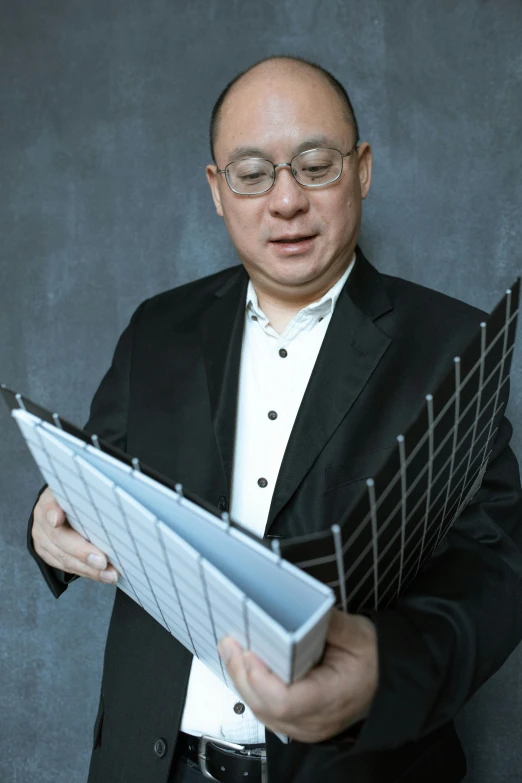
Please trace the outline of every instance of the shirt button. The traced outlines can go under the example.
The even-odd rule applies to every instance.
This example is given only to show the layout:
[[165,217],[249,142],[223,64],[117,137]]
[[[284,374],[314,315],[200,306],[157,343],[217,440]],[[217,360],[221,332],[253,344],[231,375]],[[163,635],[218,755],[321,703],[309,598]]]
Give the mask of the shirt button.
[[252,315],[251,318],[251,320],[256,321],[258,320],[258,317],[256,315]]
[[243,713],[245,710],[245,706],[242,702],[237,702],[234,706],[234,712],[239,715]]
[[268,482],[266,479],[262,477],[258,479],[258,482],[257,482],[260,487],[264,488],[267,486]]
[[288,354],[287,350],[283,348],[279,350],[279,354],[281,358],[286,358]]
[[278,415],[276,411],[271,410],[271,411],[268,412],[268,418],[271,420],[273,420],[277,419]]
[[218,501],[217,506],[220,511],[227,511],[228,509],[228,504],[226,496],[221,496]]
[[155,739],[154,748],[154,752],[158,757],[162,758],[166,755],[167,751],[167,744],[164,738],[160,738]]

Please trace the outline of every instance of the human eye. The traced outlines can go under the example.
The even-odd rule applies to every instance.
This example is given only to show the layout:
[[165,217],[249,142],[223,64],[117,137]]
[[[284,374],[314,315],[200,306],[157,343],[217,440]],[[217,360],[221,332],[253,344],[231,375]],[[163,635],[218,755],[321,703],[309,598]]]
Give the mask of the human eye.
[[239,161],[235,168],[235,175],[243,184],[258,184],[267,174],[266,167],[260,162],[254,161]]
[[315,153],[308,155],[301,159],[298,169],[302,177],[308,182],[317,184],[331,179],[333,174],[336,173],[334,163],[330,155],[326,153]]
[[326,163],[324,164],[316,164],[302,167],[302,171],[312,176],[319,176],[327,172],[331,168],[331,164]]
[[250,172],[246,172],[239,175],[239,179],[243,182],[247,183],[250,182],[254,183],[260,181],[258,180],[264,176],[264,171],[252,171]]

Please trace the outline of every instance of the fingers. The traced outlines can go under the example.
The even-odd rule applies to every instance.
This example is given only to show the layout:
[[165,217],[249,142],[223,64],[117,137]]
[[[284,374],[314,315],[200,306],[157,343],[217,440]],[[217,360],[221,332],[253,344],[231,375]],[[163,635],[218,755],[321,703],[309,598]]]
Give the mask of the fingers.
[[69,524],[63,511],[57,503],[50,489],[47,489],[42,495],[34,511],[34,518],[32,530],[33,545],[37,554],[49,565],[67,572],[95,580],[110,583],[117,581],[118,573],[114,567],[108,563],[107,556],[99,549],[74,530]]
[[239,644],[228,637],[221,641],[218,649],[226,663],[227,670],[241,696],[259,719],[273,730],[279,730],[296,738],[304,739],[311,730],[316,731],[316,724],[318,716],[330,714],[339,688],[342,684],[331,667],[320,666],[313,669],[302,679],[287,685],[266,667],[255,654],[249,651],[243,651]]
[[219,644],[219,651],[227,665],[227,670],[233,681],[238,691],[258,717],[265,717],[269,715],[281,720],[287,717],[288,701],[288,693],[289,689],[281,679],[271,672],[261,660],[253,653],[249,651],[244,652],[238,643],[228,637]]
[[[218,649],[237,690],[259,720],[273,731],[278,731],[302,742],[319,742],[336,735],[343,729],[366,716],[377,688],[378,678],[376,635],[372,622],[365,616],[334,614],[329,632],[329,639],[321,663],[312,668],[302,679],[287,685],[274,674],[251,651],[244,651],[239,644],[229,637],[221,640]],[[350,648],[355,645],[355,652]]]
[[229,637],[219,642],[218,649],[219,653],[226,665],[227,670],[238,692],[255,714],[259,717],[259,713],[261,705],[260,701],[248,682],[247,670],[244,663],[245,653],[239,644]]
[[114,567],[108,563],[106,555],[83,537],[71,528],[68,521],[46,539],[42,540],[42,558],[51,565],[64,571],[95,580],[109,583],[117,580],[118,573]]
[[269,712],[270,716],[279,721],[290,720],[292,716],[291,697],[291,686],[287,686],[278,676],[271,672],[261,660],[252,651],[244,654],[243,662],[247,682],[250,691],[259,705],[259,710],[265,714]]

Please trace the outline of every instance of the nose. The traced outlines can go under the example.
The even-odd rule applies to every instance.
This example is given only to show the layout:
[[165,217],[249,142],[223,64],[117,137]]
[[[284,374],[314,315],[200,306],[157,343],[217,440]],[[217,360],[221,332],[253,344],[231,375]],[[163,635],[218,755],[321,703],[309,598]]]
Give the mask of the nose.
[[298,184],[291,173],[289,164],[277,164],[276,168],[274,185],[268,193],[269,199],[269,209],[271,214],[275,216],[283,217],[287,219],[294,217],[298,212],[307,212],[309,208],[309,196],[305,188]]

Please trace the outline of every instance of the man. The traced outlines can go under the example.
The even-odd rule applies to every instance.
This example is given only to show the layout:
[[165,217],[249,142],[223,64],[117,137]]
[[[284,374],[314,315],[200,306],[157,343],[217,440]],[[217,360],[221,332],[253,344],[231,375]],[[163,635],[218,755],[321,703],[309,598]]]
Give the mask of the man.
[[[242,264],[143,302],[120,339],[112,365],[95,396],[87,428],[180,482],[262,536],[283,537],[321,530],[335,522],[357,496],[362,480],[377,472],[395,438],[468,341],[483,316],[479,311],[436,293],[378,273],[357,248],[362,202],[371,187],[371,149],[359,140],[356,120],[345,90],[324,70],[293,58],[273,58],[252,67],[227,88],[218,101],[212,117],[211,142],[215,162],[206,171],[217,212],[222,216]],[[511,426],[503,419],[482,487],[408,591],[389,609],[361,615],[333,613],[324,658],[304,679],[287,687],[232,639],[221,640],[220,651],[241,698],[221,686],[180,644],[121,591],[117,591],[106,648],[100,707],[95,727],[89,783],[158,783],[205,780],[197,766],[200,735],[215,736],[201,762],[218,781],[263,780],[265,728],[269,782],[351,781],[358,783],[461,781],[466,764],[451,719],[474,691],[498,668],[522,637],[521,540],[522,497],[516,461],[508,447]],[[118,577],[102,553],[71,529],[48,490],[35,507],[28,543],[56,597],[75,574],[109,582]],[[293,740],[285,746],[273,732],[285,733]]]

